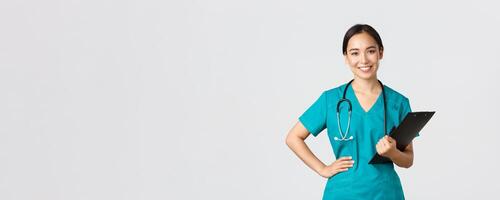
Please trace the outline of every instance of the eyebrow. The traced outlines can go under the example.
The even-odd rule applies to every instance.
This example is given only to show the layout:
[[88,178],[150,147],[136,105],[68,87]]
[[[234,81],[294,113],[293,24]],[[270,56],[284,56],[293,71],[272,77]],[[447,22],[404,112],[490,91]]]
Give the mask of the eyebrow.
[[[358,48],[355,48],[348,50],[349,52],[355,50],[360,50]],[[368,46],[370,47],[366,48],[367,49],[376,48],[376,46]]]

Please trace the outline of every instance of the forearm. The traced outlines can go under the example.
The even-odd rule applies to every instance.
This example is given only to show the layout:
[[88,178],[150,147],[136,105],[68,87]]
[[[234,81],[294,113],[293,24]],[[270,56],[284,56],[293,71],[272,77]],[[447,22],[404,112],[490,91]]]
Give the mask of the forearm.
[[409,168],[412,166],[413,162],[413,151],[409,149],[405,149],[407,150],[401,151],[397,150],[391,155],[389,157],[397,166],[405,168]]
[[307,145],[302,139],[298,138],[287,138],[287,139],[286,143],[291,150],[303,161],[306,165],[317,173],[319,173],[320,169],[324,168],[325,164],[318,159],[312,152]]

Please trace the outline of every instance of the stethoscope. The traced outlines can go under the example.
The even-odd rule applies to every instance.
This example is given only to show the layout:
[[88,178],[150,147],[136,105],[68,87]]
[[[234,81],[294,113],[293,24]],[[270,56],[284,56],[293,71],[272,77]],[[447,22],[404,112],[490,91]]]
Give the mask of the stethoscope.
[[[336,141],[347,141],[352,140],[355,138],[351,135],[348,139],[347,136],[349,134],[351,115],[352,109],[352,105],[350,100],[346,98],[346,93],[348,88],[354,80],[350,80],[346,85],[343,93],[343,97],[338,101],[336,109],[337,115],[337,120],[339,132],[340,137],[342,138],[334,137],[335,142]],[[347,128],[345,134],[342,130],[340,122],[340,106],[343,102],[347,102],[348,104],[348,119]],[[388,133],[387,132],[386,125],[386,98],[384,88],[384,86],[380,80],[377,81],[381,84],[383,98],[384,108],[384,134]]]

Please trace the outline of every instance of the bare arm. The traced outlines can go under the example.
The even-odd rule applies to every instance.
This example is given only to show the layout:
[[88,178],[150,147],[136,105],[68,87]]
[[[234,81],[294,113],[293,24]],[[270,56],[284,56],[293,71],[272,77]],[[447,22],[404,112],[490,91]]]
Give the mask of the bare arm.
[[394,163],[400,167],[406,168],[410,168],[413,164],[413,160],[414,156],[413,151],[413,144],[411,143],[404,149],[406,150],[402,151],[397,150],[394,154],[389,156],[389,157]]
[[310,134],[300,121],[295,124],[295,125],[289,132],[286,138],[286,143],[291,150],[303,161],[306,165],[317,173],[319,173],[320,169],[327,166],[317,158],[311,151],[307,145],[304,141]]
[[300,121],[295,124],[295,125],[289,132],[286,138],[286,143],[291,150],[310,168],[320,175],[326,178],[330,177],[336,174],[341,172],[346,171],[351,167],[354,161],[350,157],[346,157],[340,158],[330,165],[326,165],[317,158],[311,151],[307,145],[304,141],[310,134]]

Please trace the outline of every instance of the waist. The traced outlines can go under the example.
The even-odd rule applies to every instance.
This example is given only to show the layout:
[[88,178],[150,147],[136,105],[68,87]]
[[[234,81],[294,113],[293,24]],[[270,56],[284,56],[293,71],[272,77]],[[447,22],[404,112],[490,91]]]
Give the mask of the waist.
[[369,184],[382,182],[389,181],[399,181],[399,177],[396,172],[392,163],[382,164],[370,164],[366,161],[356,162],[353,167],[348,169],[348,171],[339,173],[329,178],[328,181],[331,184],[355,184],[356,182],[363,183],[365,182]]

